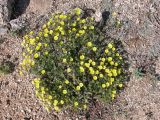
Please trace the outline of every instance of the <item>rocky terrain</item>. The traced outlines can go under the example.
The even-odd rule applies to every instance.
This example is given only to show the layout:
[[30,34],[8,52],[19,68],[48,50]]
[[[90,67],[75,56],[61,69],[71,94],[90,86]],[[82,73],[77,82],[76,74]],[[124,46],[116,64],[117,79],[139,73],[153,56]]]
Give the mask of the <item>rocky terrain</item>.
[[[82,1],[76,0],[0,0],[0,65],[2,66],[6,64],[12,67],[8,74],[0,74],[0,119],[3,120],[71,120],[87,120],[85,119],[94,120],[160,120],[160,47],[160,0],[80,0]],[[20,43],[24,34],[30,29],[34,30],[39,28],[49,17],[53,13],[70,11],[76,7],[79,7],[83,10],[89,12],[103,28],[102,29],[106,34],[115,39],[120,39],[124,47],[128,54],[131,76],[124,89],[112,104],[102,104],[98,103],[92,106],[91,110],[89,110],[87,114],[72,113],[65,111],[58,113],[53,112],[48,113],[43,107],[39,100],[34,96],[34,89],[31,83],[31,76],[20,77],[18,74],[18,65],[21,60],[20,54],[22,50]]]

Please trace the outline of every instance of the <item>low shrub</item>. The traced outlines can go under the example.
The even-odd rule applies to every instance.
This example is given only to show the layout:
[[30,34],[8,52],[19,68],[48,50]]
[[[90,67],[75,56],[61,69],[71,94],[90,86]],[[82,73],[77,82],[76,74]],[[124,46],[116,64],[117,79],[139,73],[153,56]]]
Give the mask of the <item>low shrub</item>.
[[[95,23],[94,18],[91,17],[83,18],[83,13],[80,8],[76,8],[73,12],[64,14],[60,13],[54,14],[50,20],[45,24],[42,27],[39,31],[32,31],[27,35],[25,35],[23,40],[22,45],[24,49],[22,54],[24,59],[21,64],[22,68],[30,73],[33,73],[38,76],[32,82],[35,87],[35,93],[38,98],[44,103],[45,107],[49,110],[53,108],[57,111],[64,108],[68,108],[87,109],[90,101],[94,98],[106,100],[113,100],[116,96],[118,89],[123,87],[123,83],[125,75],[124,61],[120,53],[117,49],[114,41],[106,42],[105,35],[99,31],[99,29],[95,27]],[[24,72],[20,70],[20,74],[24,74]]]

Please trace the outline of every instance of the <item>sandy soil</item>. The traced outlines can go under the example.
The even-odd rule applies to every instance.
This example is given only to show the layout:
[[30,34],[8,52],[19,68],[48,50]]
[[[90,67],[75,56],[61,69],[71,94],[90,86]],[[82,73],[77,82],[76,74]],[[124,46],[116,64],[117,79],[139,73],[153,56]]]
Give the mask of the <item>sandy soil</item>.
[[[94,120],[160,120],[160,82],[159,77],[157,77],[160,73],[160,31],[159,4],[159,0],[154,1],[148,0],[137,0],[114,0],[80,0],[30,0],[30,2],[26,8],[26,11],[22,15],[16,18],[23,22],[24,18],[29,24],[29,28],[35,29],[41,25],[48,17],[52,13],[59,11],[68,11],[76,7],[85,8],[96,10],[94,16],[96,17],[97,21],[101,19],[101,13],[104,9],[109,11],[110,13],[115,12],[117,13],[116,18],[110,17],[105,27],[106,34],[109,34],[111,37],[121,39],[125,49],[128,53],[129,60],[130,64],[130,72],[132,73],[129,81],[127,82],[125,87],[115,101],[111,104],[105,104],[97,103],[98,105],[93,106],[92,111],[89,111],[90,117],[85,114],[75,114],[65,111],[57,114],[53,111],[49,113],[45,110],[39,100],[35,97],[34,93],[34,89],[31,83],[32,76],[19,77],[18,72],[18,64],[20,61],[20,55],[21,51],[20,42],[23,39],[13,32],[9,32],[9,34],[2,36],[5,42],[0,42],[0,62],[5,59],[15,64],[15,69],[12,73],[5,75],[0,75],[0,120],[61,120],[87,120],[85,119]],[[122,27],[118,28],[109,25],[117,19],[123,22]],[[135,74],[136,68],[143,68],[144,76],[139,77]]]

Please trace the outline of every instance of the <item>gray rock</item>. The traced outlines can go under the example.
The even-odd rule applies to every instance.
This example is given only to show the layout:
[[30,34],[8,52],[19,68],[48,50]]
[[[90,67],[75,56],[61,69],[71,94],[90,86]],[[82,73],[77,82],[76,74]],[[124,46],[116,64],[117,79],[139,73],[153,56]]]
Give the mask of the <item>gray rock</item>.
[[0,36],[3,35],[4,35],[8,32],[8,28],[2,25],[0,25]]
[[8,22],[10,19],[12,11],[12,5],[14,1],[15,0],[0,0],[0,35],[3,35],[7,33],[8,29],[7,27],[6,27]]
[[23,27],[24,29],[23,23],[20,23],[22,22],[18,19],[13,19],[15,20],[11,20],[10,23],[11,27],[11,31],[14,31],[12,32],[17,31],[18,31],[22,29]]

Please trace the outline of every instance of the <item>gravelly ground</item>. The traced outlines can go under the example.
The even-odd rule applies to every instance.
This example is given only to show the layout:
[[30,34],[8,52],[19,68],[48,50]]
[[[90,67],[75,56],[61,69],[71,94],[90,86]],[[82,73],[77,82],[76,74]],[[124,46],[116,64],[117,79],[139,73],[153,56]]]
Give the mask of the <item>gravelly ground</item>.
[[[129,54],[129,59],[131,64],[130,71],[133,73],[129,82],[128,81],[125,88],[118,97],[113,104],[107,105],[101,105],[95,109],[96,113],[91,115],[90,119],[111,120],[160,120],[160,81],[157,80],[154,73],[160,74],[160,70],[158,66],[160,66],[160,25],[159,10],[160,0],[112,0],[81,0],[83,1],[75,0],[61,0],[57,1],[49,0],[30,0],[30,3],[26,10],[26,12],[22,15],[22,19],[27,19],[31,27],[35,28],[36,26],[35,22],[42,16],[42,21],[50,12],[63,11],[67,11],[72,9],[76,7],[87,8],[91,8],[95,10],[95,15],[97,20],[101,19],[100,12],[105,9],[110,11],[111,13],[115,11],[117,14],[116,18],[120,20],[124,23],[121,28],[113,28],[106,26],[106,33],[115,38],[120,38],[125,48]],[[34,95],[34,88],[32,87],[31,80],[29,76],[21,77],[17,75],[18,67],[16,66],[14,72],[8,75],[0,75],[0,119],[5,120],[54,120],[58,119],[62,120],[75,119],[85,120],[86,119],[84,115],[73,115],[69,113],[61,113],[57,114],[53,112],[49,113],[43,108],[40,102]],[[13,36],[13,33],[11,33],[3,37],[7,39],[2,43],[0,43],[0,62],[4,58],[16,64],[20,62],[19,55],[21,51],[20,44],[21,38]],[[146,71],[145,75],[139,78],[134,74],[136,67],[144,66]],[[108,23],[115,20],[112,16],[108,21]],[[8,58],[7,55],[11,55],[12,56]]]

